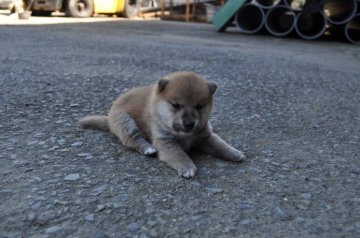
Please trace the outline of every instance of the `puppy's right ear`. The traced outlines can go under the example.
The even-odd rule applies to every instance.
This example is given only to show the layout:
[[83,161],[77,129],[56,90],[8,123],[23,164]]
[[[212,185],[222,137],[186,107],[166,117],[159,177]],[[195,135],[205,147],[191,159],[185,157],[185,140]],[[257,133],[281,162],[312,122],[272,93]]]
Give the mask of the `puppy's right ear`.
[[164,90],[169,81],[167,80],[169,79],[165,79],[163,78],[159,80],[157,84],[158,88],[159,93],[160,92]]
[[211,95],[213,95],[216,91],[218,87],[218,85],[214,82],[210,81],[209,80],[207,84]]

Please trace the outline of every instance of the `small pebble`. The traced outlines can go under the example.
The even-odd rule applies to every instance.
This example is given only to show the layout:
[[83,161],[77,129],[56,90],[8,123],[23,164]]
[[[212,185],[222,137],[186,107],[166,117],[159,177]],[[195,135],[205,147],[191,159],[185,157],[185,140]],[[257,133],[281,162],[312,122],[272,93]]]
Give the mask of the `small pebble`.
[[249,204],[245,203],[240,203],[239,205],[239,209],[242,210],[250,209],[251,207]]
[[29,167],[27,169],[26,167],[24,171],[25,173],[28,172],[33,171],[33,168]]
[[127,230],[130,232],[136,232],[140,230],[141,228],[139,224],[137,223],[132,223],[128,225]]
[[103,205],[97,205],[97,207],[95,211],[98,212],[99,212],[105,209],[105,206]]
[[290,217],[284,210],[279,207],[276,207],[275,210],[275,214],[282,220],[288,220]]
[[32,212],[30,212],[27,217],[28,222],[29,221],[33,221],[36,217],[36,213]]
[[84,218],[86,221],[93,222],[95,221],[95,217],[94,214],[90,214],[84,217],[86,218]]
[[55,146],[49,149],[49,151],[51,151],[55,150],[59,148],[59,146]]
[[53,234],[58,232],[62,230],[63,228],[60,226],[53,226],[51,227],[47,229],[46,229],[45,233],[48,234]]
[[140,178],[136,178],[134,179],[135,183],[137,183],[143,180]]
[[43,202],[39,201],[35,203],[30,207],[34,210],[37,210],[41,207],[42,203]]
[[303,193],[299,196],[301,196],[301,198],[308,200],[312,198],[312,194],[308,193]]
[[107,187],[107,185],[102,185],[94,189],[93,190],[92,196],[93,195],[99,195],[105,191]]
[[76,154],[76,156],[81,157],[85,157],[90,156],[90,153],[78,153],[80,154]]
[[268,149],[269,150],[262,151],[262,152],[265,156],[270,158],[274,157],[274,152],[272,150]]
[[38,143],[38,140],[33,140],[35,141],[30,141],[26,144],[29,146],[34,145]]
[[124,207],[124,205],[120,203],[114,203],[113,206],[113,208],[117,209],[123,207]]
[[71,146],[76,147],[80,147],[82,144],[82,142],[75,142],[71,144]]
[[192,185],[196,187],[200,187],[201,186],[200,182],[199,182],[195,180],[194,179],[191,183]]
[[37,138],[41,137],[46,134],[44,133],[38,133],[34,134],[34,137]]
[[158,233],[155,229],[151,229],[149,233],[151,237],[159,237]]
[[105,231],[98,229],[92,234],[91,238],[108,238],[108,237],[105,232]]
[[252,223],[253,222],[252,219],[243,219],[245,220],[241,220],[239,223],[242,225],[247,225]]
[[210,194],[218,194],[223,192],[223,190],[218,188],[206,188],[207,192]]
[[71,174],[67,175],[64,179],[66,181],[75,181],[79,179],[80,179],[80,175],[77,173],[73,174]]
[[297,204],[296,207],[302,210],[306,210],[307,208],[307,207],[301,204]]
[[22,160],[14,160],[13,163],[15,165],[20,165],[27,164],[27,162]]

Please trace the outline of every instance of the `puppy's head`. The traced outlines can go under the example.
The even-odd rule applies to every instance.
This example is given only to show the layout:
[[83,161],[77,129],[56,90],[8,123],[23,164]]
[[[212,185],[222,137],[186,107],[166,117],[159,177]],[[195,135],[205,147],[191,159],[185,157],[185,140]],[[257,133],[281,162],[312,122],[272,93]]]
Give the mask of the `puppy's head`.
[[206,80],[193,72],[176,72],[165,77],[157,82],[156,89],[156,93],[158,97],[158,101],[157,108],[159,116],[163,124],[170,128],[177,134],[189,135],[190,134],[206,125],[212,108],[213,95],[217,89],[217,84],[213,82]]

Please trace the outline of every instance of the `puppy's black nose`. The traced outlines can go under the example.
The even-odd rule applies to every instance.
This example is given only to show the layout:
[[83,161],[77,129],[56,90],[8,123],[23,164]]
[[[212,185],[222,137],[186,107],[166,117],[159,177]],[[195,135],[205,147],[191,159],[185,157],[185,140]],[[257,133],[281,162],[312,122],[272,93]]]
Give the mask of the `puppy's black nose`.
[[188,130],[190,130],[194,128],[195,124],[195,122],[185,122],[184,124],[184,128]]

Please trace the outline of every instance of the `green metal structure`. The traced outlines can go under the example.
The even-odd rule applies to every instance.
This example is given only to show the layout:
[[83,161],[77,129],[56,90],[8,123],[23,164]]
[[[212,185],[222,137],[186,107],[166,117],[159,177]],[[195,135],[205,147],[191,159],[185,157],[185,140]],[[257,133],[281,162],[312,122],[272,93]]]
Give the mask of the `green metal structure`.
[[212,19],[212,22],[216,28],[217,31],[220,32],[225,31],[227,27],[232,21],[236,13],[240,8],[246,1],[247,0],[228,0],[220,10],[216,13]]

